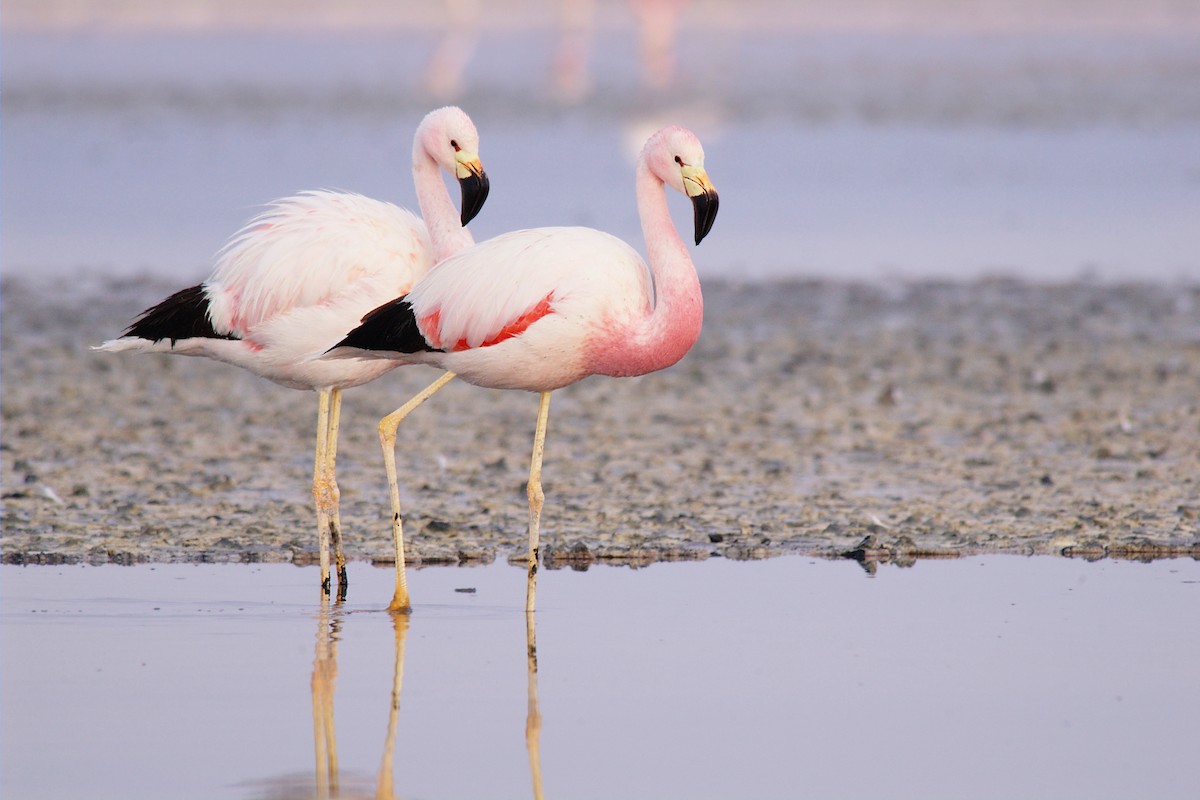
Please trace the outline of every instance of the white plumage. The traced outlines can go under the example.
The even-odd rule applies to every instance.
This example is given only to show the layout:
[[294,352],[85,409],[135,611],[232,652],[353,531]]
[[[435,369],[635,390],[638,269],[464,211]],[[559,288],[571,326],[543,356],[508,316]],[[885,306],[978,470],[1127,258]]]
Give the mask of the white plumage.
[[[329,540],[335,545],[340,584],[345,586],[335,470],[336,446],[341,390],[372,381],[398,364],[366,358],[312,360],[311,353],[332,347],[371,310],[408,290],[434,265],[436,258],[469,246],[473,242],[465,226],[486,200],[489,185],[478,158],[478,133],[463,110],[450,106],[427,114],[415,133],[413,175],[424,219],[392,204],[345,192],[311,191],[275,201],[231,238],[221,252],[211,277],[202,285],[183,290],[145,312],[122,337],[105,342],[97,349],[203,356],[241,367],[286,387],[319,391],[318,433],[313,492],[317,507],[323,587],[329,588]],[[441,178],[442,170],[456,176],[463,188],[463,212],[457,212]]]
[[129,335],[105,342],[99,349],[111,351],[160,352],[205,357],[239,366],[289,388],[313,390],[350,388],[373,380],[395,366],[362,359],[314,361],[307,357],[317,348],[328,348],[367,312],[410,288],[432,265],[432,246],[424,222],[409,211],[359,194],[312,191],[275,201],[236,234],[222,250],[212,276],[201,286],[208,303],[208,318],[215,333],[233,338],[200,337],[155,339]]
[[664,190],[667,185],[687,196],[694,206],[694,241],[698,244],[710,230],[719,207],[718,195],[705,173],[703,148],[692,132],[670,126],[651,135],[638,160],[634,176],[637,205],[648,252],[645,262],[631,246],[611,235],[590,228],[544,228],[514,232],[483,242],[441,262],[406,295],[378,308],[321,360],[375,353],[398,363],[426,363],[449,372],[379,424],[391,494],[397,577],[391,609],[407,610],[409,600],[403,568],[403,540],[394,451],[397,427],[407,414],[456,376],[484,387],[535,391],[541,394],[528,487],[530,506],[529,584],[526,611],[533,611],[541,502],[540,471],[551,392],[590,375],[634,376],[669,367],[683,357],[699,337],[704,312],[701,288],[692,260],[671,219]]
[[275,202],[237,233],[222,251],[207,285],[212,303],[210,314],[215,328],[249,337],[259,325],[298,309],[316,307],[354,294],[359,284],[408,288],[432,266],[432,245],[424,221],[406,209],[357,194],[326,191],[310,191]]
[[[547,391],[571,384],[588,375],[587,343],[606,327],[649,313],[653,303],[650,273],[639,253],[621,239],[595,229],[574,227],[516,231],[490,239],[447,261],[419,282],[408,296],[423,336],[445,353],[413,354],[414,361],[447,367],[470,383],[496,388]],[[470,288],[487,284],[491,292]],[[504,282],[494,281],[495,275],[506,275]]]

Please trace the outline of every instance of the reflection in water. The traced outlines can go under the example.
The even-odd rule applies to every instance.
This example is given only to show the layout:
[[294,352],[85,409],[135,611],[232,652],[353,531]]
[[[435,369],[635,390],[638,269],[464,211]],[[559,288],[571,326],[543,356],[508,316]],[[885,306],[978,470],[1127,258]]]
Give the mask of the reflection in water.
[[390,614],[394,628],[395,647],[393,681],[385,745],[377,783],[376,799],[394,798],[393,777],[394,753],[402,686],[405,640],[409,623],[409,614]]
[[[358,788],[343,788],[339,773],[334,712],[334,692],[337,673],[337,652],[346,613],[340,601],[332,603],[325,597],[320,606],[311,684],[315,764],[315,791],[310,795],[307,788],[285,781],[275,783],[276,792],[268,796],[281,800],[309,796],[325,800],[348,800],[373,796],[377,800],[395,800],[394,764],[405,655],[405,646],[410,620],[408,614],[389,614],[394,632],[394,666],[387,728],[382,757],[373,795]],[[527,693],[527,712],[525,732],[534,800],[543,800],[540,750],[541,715],[538,702],[535,615],[526,613]]]
[[408,615],[390,614],[394,632],[394,667],[387,730],[380,767],[373,794],[357,787],[346,790],[342,785],[338,764],[336,733],[334,722],[334,689],[337,672],[337,646],[340,641],[345,613],[340,601],[333,604],[327,598],[322,600],[318,616],[318,625],[311,683],[315,762],[315,790],[310,794],[308,790],[285,779],[275,784],[276,792],[269,796],[282,800],[286,798],[313,797],[323,800],[347,800],[370,797],[380,800],[394,800],[394,758],[403,673],[405,645],[409,622]]
[[[336,688],[337,792],[374,798],[389,710],[404,666],[404,729],[397,729],[395,792],[400,798],[539,797],[539,742],[549,733],[551,768],[577,762],[622,764],[621,770],[587,770],[582,788],[557,786],[552,772],[547,797],[1193,797],[1198,693],[1186,690],[1200,661],[1200,560],[1097,564],[1043,557],[968,557],[955,562],[919,559],[911,569],[881,563],[876,580],[863,580],[856,565],[809,558],[717,559],[644,568],[546,572],[556,607],[534,622],[520,619],[512,569],[504,560],[465,573],[460,567],[421,570],[422,595],[444,603],[424,607],[408,624],[414,653],[395,646],[404,641],[404,628],[369,604],[333,604],[320,621],[310,583],[290,565],[33,568],[0,565],[3,718],[17,734],[6,737],[0,797],[314,799],[314,729],[321,743],[335,728],[309,725],[331,717],[328,699]],[[540,711],[542,671],[570,701],[571,714]],[[387,570],[364,576],[390,589]],[[329,747],[320,752],[327,795]],[[692,753],[719,752],[697,768]],[[527,636],[524,664],[519,646],[523,620]],[[475,595],[453,593],[469,579]],[[635,676],[620,661],[637,656]]]
[[542,777],[540,763],[540,735],[542,718],[539,710],[537,684],[537,659],[535,617],[534,612],[526,612],[527,650],[527,697],[526,742],[529,758],[534,800],[543,800]]
[[337,754],[333,703],[334,687],[337,671],[337,647],[342,625],[341,604],[340,599],[331,612],[329,599],[326,595],[322,600],[319,614],[316,646],[311,683],[314,732],[316,796],[320,798],[337,797],[339,791]]

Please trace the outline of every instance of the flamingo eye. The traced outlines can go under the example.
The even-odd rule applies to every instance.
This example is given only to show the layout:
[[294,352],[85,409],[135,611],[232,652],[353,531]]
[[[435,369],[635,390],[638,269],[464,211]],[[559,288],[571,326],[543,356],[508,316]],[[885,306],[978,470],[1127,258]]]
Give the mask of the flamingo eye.
[[678,155],[677,154],[674,158],[675,163],[676,163],[682,167],[683,163],[682,158]]
[[452,139],[449,143],[455,152],[458,152],[462,149],[456,140]]

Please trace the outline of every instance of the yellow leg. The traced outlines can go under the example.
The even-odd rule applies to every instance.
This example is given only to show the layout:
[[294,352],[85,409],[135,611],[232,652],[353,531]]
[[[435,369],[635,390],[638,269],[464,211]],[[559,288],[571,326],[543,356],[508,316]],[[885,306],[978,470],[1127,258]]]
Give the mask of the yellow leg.
[[328,511],[328,492],[326,480],[326,470],[329,426],[330,394],[329,390],[320,390],[318,398],[318,415],[316,448],[313,479],[313,496],[317,514],[321,591],[327,597],[330,587],[330,519]]
[[411,609],[406,580],[401,513],[395,455],[396,434],[399,424],[410,413],[454,378],[456,374],[448,371],[394,412],[386,416],[379,422],[379,436],[389,483],[396,568],[396,585],[394,595],[389,607],[390,612],[408,613]]
[[535,607],[536,575],[538,567],[539,553],[540,514],[544,503],[544,495],[541,483],[541,474],[551,392],[542,392],[540,399],[528,485],[529,513],[529,549],[527,562],[528,574],[526,612],[533,612]]
[[336,460],[340,422],[340,412],[342,400],[342,389],[335,389],[331,391],[327,441],[325,470],[328,499],[330,503],[328,528],[333,548],[333,564],[338,580],[338,599],[345,600],[348,580],[340,520],[340,491],[336,479]]

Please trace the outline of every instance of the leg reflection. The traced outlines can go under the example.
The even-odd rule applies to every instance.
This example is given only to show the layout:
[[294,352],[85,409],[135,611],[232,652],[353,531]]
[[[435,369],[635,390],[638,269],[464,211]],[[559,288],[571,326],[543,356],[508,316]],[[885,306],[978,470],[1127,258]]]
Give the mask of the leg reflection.
[[394,754],[402,685],[405,642],[410,616],[402,614],[389,614],[394,627],[395,641],[394,669],[389,718],[384,750],[377,785],[376,796],[377,800],[391,800],[395,797],[393,780],[394,768]]
[[[337,645],[340,640],[344,613],[337,602],[331,607],[327,597],[322,601],[318,617],[318,630],[311,685],[314,732],[316,786],[314,796],[320,800],[336,800],[343,797],[339,773],[334,716],[334,686],[337,673]],[[402,682],[405,642],[409,621],[408,615],[388,615],[394,627],[395,657],[389,716],[385,745],[375,793],[376,800],[394,800],[394,756]],[[361,792],[351,789],[353,797],[362,797]]]
[[340,639],[341,625],[340,601],[331,608],[328,596],[324,596],[321,601],[311,684],[314,730],[316,794],[318,798],[337,797],[339,790],[338,767],[333,703],[334,687],[337,671],[337,643]]
[[537,659],[535,617],[534,612],[526,612],[527,641],[527,697],[526,744],[528,749],[534,800],[543,800],[542,776],[540,762],[540,736],[542,720],[538,702],[537,675]]

